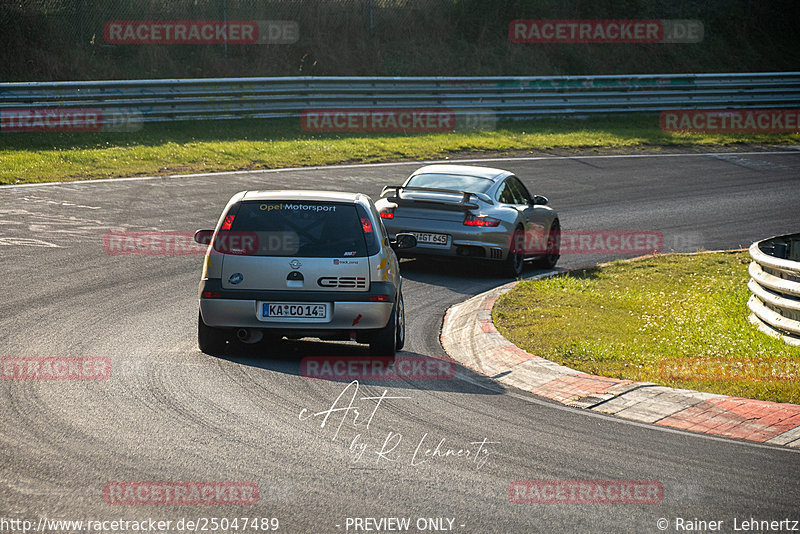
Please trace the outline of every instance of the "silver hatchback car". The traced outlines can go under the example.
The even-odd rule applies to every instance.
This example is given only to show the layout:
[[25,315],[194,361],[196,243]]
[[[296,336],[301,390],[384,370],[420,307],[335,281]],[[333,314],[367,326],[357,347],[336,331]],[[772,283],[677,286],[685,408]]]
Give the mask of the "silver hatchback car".
[[311,337],[368,343],[373,355],[392,356],[404,345],[405,321],[402,285],[398,261],[392,247],[414,247],[417,241],[410,235],[400,235],[391,242],[371,198],[362,194],[306,191],[244,191],[233,196],[226,206],[214,230],[197,230],[195,241],[208,244],[199,289],[198,341],[199,349],[208,353],[222,352],[229,340],[255,344],[265,336],[278,339],[284,336],[292,338]]
[[418,245],[402,254],[413,256],[425,255],[448,256],[479,259],[494,262],[502,267],[506,275],[517,277],[522,273],[525,262],[529,261],[542,268],[553,268],[559,259],[560,225],[557,212],[550,207],[547,197],[531,194],[522,182],[511,172],[493,168],[462,165],[430,165],[418,169],[400,186],[386,186],[376,204],[390,236],[400,233],[411,233],[416,237]]

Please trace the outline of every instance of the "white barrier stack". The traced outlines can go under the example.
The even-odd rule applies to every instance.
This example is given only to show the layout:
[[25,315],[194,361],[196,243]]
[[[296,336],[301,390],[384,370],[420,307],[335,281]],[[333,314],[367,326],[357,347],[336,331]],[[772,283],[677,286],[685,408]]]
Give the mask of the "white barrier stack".
[[748,250],[753,260],[749,267],[750,280],[747,285],[752,294],[747,304],[751,312],[749,320],[763,332],[782,339],[792,345],[800,346],[800,233],[782,236],[778,236],[753,243]]

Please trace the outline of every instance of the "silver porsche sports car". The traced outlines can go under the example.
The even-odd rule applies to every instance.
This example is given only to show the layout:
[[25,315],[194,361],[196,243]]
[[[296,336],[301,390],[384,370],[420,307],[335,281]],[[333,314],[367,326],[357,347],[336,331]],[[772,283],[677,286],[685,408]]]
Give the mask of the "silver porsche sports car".
[[542,268],[553,268],[559,259],[560,227],[557,212],[549,207],[547,197],[531,194],[523,184],[512,172],[486,167],[459,165],[429,165],[414,171],[402,186],[385,186],[376,204],[385,227],[392,237],[399,233],[412,233],[417,239],[417,246],[401,252],[406,256],[435,255],[481,259],[500,264],[507,275],[515,277],[521,276],[526,260]]

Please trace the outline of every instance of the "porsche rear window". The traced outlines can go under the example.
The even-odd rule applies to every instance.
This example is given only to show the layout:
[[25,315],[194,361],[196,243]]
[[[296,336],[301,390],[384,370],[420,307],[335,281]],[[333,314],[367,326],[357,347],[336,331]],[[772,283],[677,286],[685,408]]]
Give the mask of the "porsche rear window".
[[477,193],[484,193],[493,185],[494,181],[484,178],[470,176],[447,174],[426,174],[422,173],[411,177],[406,185],[408,187],[425,187]]
[[222,229],[228,226],[229,230],[220,230],[220,234],[228,231],[235,235],[255,236],[257,244],[251,255],[266,256],[328,257],[336,258],[361,257],[367,256],[367,245],[364,226],[355,205],[338,203],[282,201],[243,201],[234,206],[226,216]]

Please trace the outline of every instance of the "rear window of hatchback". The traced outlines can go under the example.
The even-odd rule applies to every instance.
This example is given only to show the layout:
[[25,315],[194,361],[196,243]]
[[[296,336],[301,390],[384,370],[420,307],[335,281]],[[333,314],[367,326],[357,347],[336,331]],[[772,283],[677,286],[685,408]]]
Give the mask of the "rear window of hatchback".
[[[363,257],[377,253],[378,243],[372,223],[361,206],[347,203],[272,200],[268,201],[243,201],[233,205],[226,215],[214,247],[218,252],[261,256],[346,258],[351,257]],[[243,251],[231,251],[227,244],[234,244],[238,242],[253,243]]]

